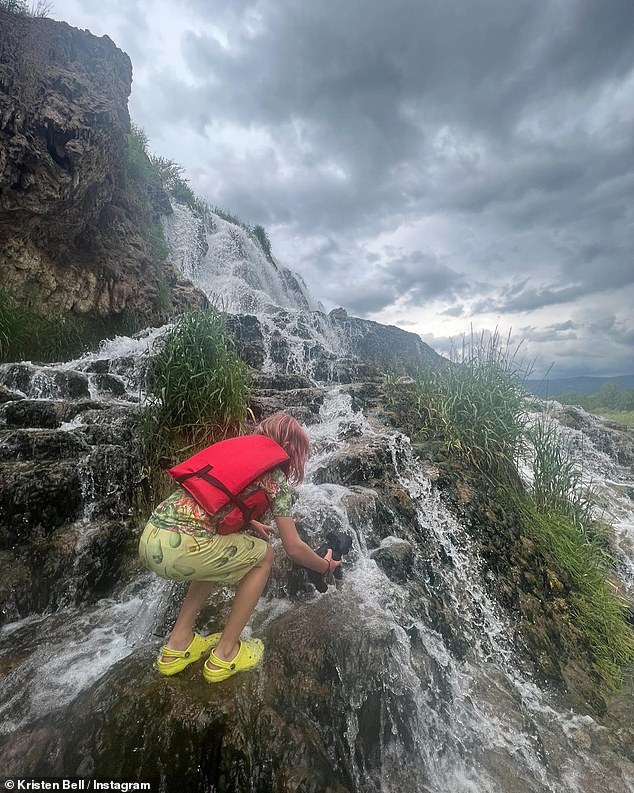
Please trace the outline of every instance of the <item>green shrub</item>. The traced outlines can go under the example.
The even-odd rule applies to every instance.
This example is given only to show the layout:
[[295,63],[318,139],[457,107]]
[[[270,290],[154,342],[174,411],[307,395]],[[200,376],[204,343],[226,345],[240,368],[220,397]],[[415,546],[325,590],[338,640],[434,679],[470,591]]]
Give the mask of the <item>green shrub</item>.
[[212,209],[213,212],[222,219],[234,225],[241,227],[248,231],[249,227],[240,220],[234,215],[226,209],[222,207],[218,206],[214,206]]
[[150,250],[153,257],[156,261],[165,262],[169,256],[169,249],[161,223],[157,220],[152,220],[145,229],[145,234],[150,246]]
[[527,418],[524,406],[524,389],[522,384],[529,373],[517,359],[518,348],[511,352],[509,337],[504,345],[497,331],[487,339],[482,335],[463,342],[460,354],[452,354],[452,365],[421,371],[416,380],[416,402],[424,431],[442,437],[448,452],[458,454],[480,470],[499,473],[512,467],[523,446]]
[[189,184],[188,180],[184,175],[184,168],[173,160],[167,158],[150,155],[150,161],[157,171],[165,189],[177,202],[189,206],[191,209],[200,211],[202,209],[200,200],[199,202]]
[[151,157],[148,152],[148,138],[143,129],[133,124],[127,137],[126,161],[125,165],[127,189],[131,207],[136,216],[139,227],[148,244],[151,255],[158,262],[165,262],[170,254],[159,217],[160,211],[155,208],[156,197],[162,194],[164,189],[163,180],[166,168],[170,161]]
[[214,308],[195,311],[182,316],[164,340],[149,368],[146,387],[147,403],[143,431],[143,445],[148,471],[150,490],[148,501],[153,502],[166,494],[168,486],[174,486],[161,472],[167,468],[217,440],[240,432],[247,417],[251,378],[248,368],[236,353],[232,337],[226,328],[224,316]]
[[127,136],[126,159],[125,165],[128,184],[133,187],[146,202],[148,190],[158,181],[161,185],[159,173],[150,160],[147,152],[148,138],[143,129],[135,124],[131,124],[130,131]]

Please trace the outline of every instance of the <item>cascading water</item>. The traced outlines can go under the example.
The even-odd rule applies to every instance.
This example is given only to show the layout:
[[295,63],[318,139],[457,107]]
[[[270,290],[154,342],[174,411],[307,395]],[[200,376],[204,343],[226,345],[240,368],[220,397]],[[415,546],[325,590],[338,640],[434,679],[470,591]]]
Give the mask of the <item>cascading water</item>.
[[287,269],[279,266],[263,250],[259,242],[245,227],[226,220],[212,211],[204,218],[188,207],[172,201],[173,214],[163,218],[163,228],[175,262],[180,269],[211,297],[217,298],[223,310],[235,313],[261,313],[266,310],[275,311],[281,308],[311,311],[319,310],[320,306],[309,293],[301,277]]
[[[279,660],[286,634],[318,655],[314,668],[300,668],[277,683],[281,669],[266,663],[248,697],[240,698],[248,676],[225,694],[177,681],[160,681],[164,697],[177,690],[190,708],[208,709],[209,696],[237,698],[241,722],[257,726],[258,717],[276,707],[280,721],[292,722],[299,758],[317,756],[312,773],[335,789],[364,792],[484,793],[624,793],[634,790],[634,760],[604,725],[563,705],[559,695],[535,685],[511,618],[500,611],[485,586],[487,577],[465,529],[445,507],[418,464],[407,438],[363,414],[343,387],[321,382],[322,406],[308,427],[314,452],[296,506],[299,525],[313,546],[322,543],[325,528],[345,531],[355,542],[341,584],[320,596],[302,579],[292,592],[284,576],[275,577],[255,612],[251,627],[267,641],[267,654]],[[117,671],[149,645],[157,649],[172,616],[180,589],[145,572],[121,583],[102,599],[88,605],[61,599],[49,612],[11,621],[0,629],[0,670],[4,695],[0,707],[0,757],[7,773],[58,772],[60,758],[71,757],[80,738],[65,735],[59,724],[79,719],[84,733],[109,710],[124,706],[102,700],[117,695]],[[156,329],[134,339],[118,339],[103,345],[98,353],[59,366],[7,365],[0,368],[0,381],[27,402],[57,410],[52,439],[71,438],[80,450],[81,496],[76,567],[102,500],[107,512],[121,496],[121,464],[111,459],[120,422],[139,409],[142,364],[152,343],[165,329]],[[184,268],[215,292],[221,291],[231,311],[255,310],[267,336],[265,372],[300,372],[320,380],[311,350],[316,340],[334,366],[345,348],[321,313],[261,251],[246,232],[216,216],[203,241],[187,212],[178,210],[165,231]],[[254,738],[244,754],[254,758],[250,782],[233,790],[326,790],[326,783],[258,783],[254,769],[264,773],[286,747],[259,745]],[[586,456],[595,482],[622,497],[628,486],[627,472],[594,446]],[[614,498],[624,560],[631,554],[631,502]],[[129,739],[135,764],[153,747],[135,744],[134,730],[147,728],[131,716],[117,740]],[[68,416],[58,403],[72,393],[81,395],[83,409]],[[215,783],[188,767],[196,789],[217,790]],[[133,680],[126,697],[142,696],[146,683]],[[71,775],[90,767],[84,760],[62,770]],[[103,708],[83,710],[93,691]],[[100,733],[98,750],[107,755],[108,738]],[[0,418],[7,433],[10,423],[6,409]],[[314,675],[315,693],[302,679]],[[36,435],[40,430],[28,427],[19,432]]]
[[231,314],[248,314],[256,316],[263,339],[265,356],[262,368],[264,372],[283,371],[304,374],[319,380],[330,379],[338,359],[346,355],[346,340],[325,314],[321,305],[310,294],[301,276],[276,264],[262,249],[258,241],[243,227],[230,222],[212,212],[207,218],[200,217],[188,207],[172,202],[174,214],[163,219],[165,235],[173,251],[175,263],[218,307]]
[[[389,724],[388,739],[381,742],[380,783],[376,788],[387,793],[398,790],[455,791],[459,793],[593,790],[586,786],[594,773],[601,775],[601,761],[591,751],[605,742],[605,729],[588,717],[558,711],[552,700],[532,682],[528,671],[518,663],[517,634],[482,587],[482,569],[470,546],[469,536],[444,506],[417,464],[406,436],[373,429],[363,417],[352,414],[349,399],[333,391],[325,401],[321,414],[322,423],[313,429],[313,442],[329,449],[313,463],[313,469],[328,465],[328,458],[346,448],[346,442],[336,440],[355,423],[364,439],[372,438],[389,447],[394,477],[408,491],[416,506],[416,523],[397,522],[379,548],[402,542],[418,549],[409,581],[398,584],[386,578],[367,550],[366,524],[350,518],[344,505],[352,492],[343,486],[309,486],[303,491],[300,506],[308,516],[337,509],[342,528],[355,536],[356,559],[343,584],[344,596],[360,603],[359,613],[371,624],[381,623],[394,636],[393,665],[381,670],[381,724]],[[439,574],[444,604],[451,612],[453,625],[436,627],[438,621],[427,605],[439,597]],[[359,703],[351,699],[349,714],[350,758],[358,756],[356,717]],[[627,791],[634,785],[634,764],[622,762],[622,778],[610,780]],[[354,766],[351,770],[358,790],[373,789]]]
[[[447,510],[417,465],[406,437],[371,425],[362,413],[354,413],[350,396],[331,387],[320,410],[319,422],[308,428],[315,453],[296,506],[315,544],[321,539],[320,521],[325,518],[355,539],[353,553],[337,595],[354,610],[356,634],[369,644],[388,645],[384,668],[374,669],[371,689],[354,675],[359,665],[343,653],[337,656],[343,708],[335,717],[345,728],[337,762],[354,790],[421,791],[432,793],[569,793],[600,790],[591,779],[600,778],[606,763],[619,774],[609,779],[613,793],[630,790],[634,784],[634,765],[612,752],[605,729],[589,717],[559,711],[553,699],[532,683],[528,671],[518,664],[515,630],[487,595],[481,581],[483,575],[466,533]],[[26,656],[3,680],[4,702],[0,708],[1,730],[8,739],[37,723],[39,731],[82,691],[138,646],[156,639],[153,632],[163,621],[161,611],[170,608],[171,585],[146,574],[113,596],[90,607],[67,609],[46,617],[31,618],[6,626],[0,634],[0,662],[11,663],[13,656]],[[378,494],[370,488],[320,482],[352,444],[386,450],[392,467],[385,475],[400,484],[411,497],[417,511],[414,523],[396,517],[377,549],[403,544],[413,553],[412,582],[390,580],[370,549],[368,518]],[[263,634],[287,609],[300,608],[278,594],[261,601],[253,620]],[[366,749],[368,725],[364,707],[373,693],[376,737],[371,750]],[[438,602],[447,616],[438,616]],[[332,597],[332,590],[315,600]]]

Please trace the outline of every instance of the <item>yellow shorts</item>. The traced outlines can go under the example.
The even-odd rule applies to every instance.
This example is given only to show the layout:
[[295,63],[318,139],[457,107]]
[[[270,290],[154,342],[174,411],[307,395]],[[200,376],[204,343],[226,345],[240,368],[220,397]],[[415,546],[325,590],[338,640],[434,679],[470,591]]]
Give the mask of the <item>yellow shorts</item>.
[[264,540],[239,532],[228,535],[221,535],[210,533],[208,537],[195,536],[174,530],[159,528],[148,522],[140,538],[139,545],[139,557],[146,568],[166,579],[174,581],[208,581],[220,584],[236,584],[254,567],[263,559],[267,551],[268,545]]

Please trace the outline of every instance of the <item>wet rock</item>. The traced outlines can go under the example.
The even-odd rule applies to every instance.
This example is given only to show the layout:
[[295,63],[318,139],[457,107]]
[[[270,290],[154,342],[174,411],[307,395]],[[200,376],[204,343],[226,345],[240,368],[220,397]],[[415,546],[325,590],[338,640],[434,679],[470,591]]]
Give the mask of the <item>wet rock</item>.
[[325,396],[325,391],[319,388],[312,387],[308,388],[291,388],[280,391],[265,389],[258,390],[258,397],[273,397],[286,406],[291,407],[301,406],[310,410],[317,416]]
[[92,361],[86,366],[85,371],[88,373],[107,374],[109,371],[110,362],[109,359],[101,359]]
[[388,536],[382,540],[380,547],[372,552],[371,556],[383,570],[390,579],[399,583],[404,583],[408,581],[412,573],[414,561],[414,549],[411,543],[406,540],[392,536]]
[[53,373],[53,379],[57,392],[55,395],[70,399],[78,399],[89,398],[88,378],[83,374],[75,371],[58,371]]
[[40,527],[46,532],[69,520],[74,520],[79,514],[82,507],[82,489],[76,465],[69,461],[46,462],[0,463],[0,525],[5,528],[13,542],[23,540],[29,536],[34,527]]
[[[94,777],[136,780],[160,777],[160,791],[176,790],[182,782],[183,769],[187,769],[188,789],[194,791],[214,790],[238,793],[254,789],[282,793],[300,790],[312,793],[357,791],[359,776],[367,793],[379,793],[385,777],[385,745],[396,728],[407,752],[415,749],[412,695],[394,670],[398,668],[399,638],[388,626],[377,623],[360,633],[356,628],[361,617],[355,604],[335,594],[325,600],[302,604],[274,621],[266,631],[263,668],[210,687],[202,678],[200,662],[173,678],[161,678],[151,666],[159,645],[136,649],[60,713],[54,713],[12,736],[11,743],[0,738],[0,759],[6,772],[17,771],[20,753],[12,753],[12,745],[29,743],[29,774],[50,775],[87,773]],[[390,763],[390,777],[399,789],[425,789],[420,771],[405,764]],[[387,709],[392,715],[391,724],[378,728]],[[44,741],[27,741],[34,734],[46,735]]]
[[45,537],[35,531],[11,551],[0,551],[0,625],[34,613],[53,610],[59,607],[91,602],[111,591],[119,579],[122,565],[131,552],[129,539],[133,534],[133,524],[129,520],[79,522],[60,526]]
[[0,549],[0,625],[17,620],[22,616],[29,613],[31,605],[31,594],[34,583],[29,566],[21,560],[17,559],[15,553]]
[[7,402],[23,399],[25,395],[11,390],[3,385],[0,384],[0,404]]
[[235,340],[237,352],[245,362],[256,369],[260,369],[264,363],[266,355],[263,336],[258,319],[254,316],[246,314],[234,315],[229,314],[226,318],[227,326]]
[[108,394],[119,397],[125,395],[126,391],[125,385],[122,379],[114,375],[108,374],[97,374],[93,376],[93,381],[98,391],[102,394]]
[[76,371],[60,369],[50,366],[39,366],[32,364],[11,364],[0,367],[0,381],[9,388],[16,388],[26,396],[32,398],[53,398],[80,399],[89,397],[88,382],[87,377],[82,373]]
[[24,399],[18,402],[13,402],[0,405],[0,423],[7,427],[40,428],[55,429],[60,427],[62,423],[72,421],[75,417],[88,411],[103,411],[107,407],[104,403],[91,400],[72,401],[40,399]]
[[130,514],[131,510],[134,483],[138,475],[140,464],[137,450],[133,445],[125,446],[118,444],[101,444],[92,448],[88,455],[82,460],[79,468],[82,475],[82,495],[86,510],[91,518],[98,516],[113,516]]
[[300,422],[306,424],[314,421],[314,412],[309,407],[305,407],[301,405],[288,405],[280,398],[279,394],[274,397],[262,397],[256,396],[251,398],[249,405],[257,422],[280,411],[284,411],[290,414]]
[[420,368],[445,365],[447,360],[437,354],[416,334],[405,331],[399,328],[349,316],[344,318],[331,314],[331,321],[342,328],[351,353],[363,362],[377,367],[379,371],[415,375]]
[[254,381],[258,394],[265,395],[267,391],[285,391],[297,389],[306,389],[315,387],[313,383],[309,378],[299,374],[277,373],[256,373],[254,376]]
[[0,411],[6,426],[11,427],[57,428],[61,426],[62,421],[54,403],[25,399],[20,401],[7,403]]
[[79,432],[71,432],[60,430],[31,429],[0,432],[0,461],[17,460],[53,460],[84,455],[90,450],[89,444]]
[[385,437],[361,439],[357,442],[352,442],[343,450],[339,453],[332,455],[327,462],[315,471],[313,481],[318,484],[328,482],[332,482],[348,486],[353,485],[369,486],[373,483],[384,479],[391,466],[391,452]]
[[634,433],[627,427],[591,414],[580,408],[560,404],[556,402],[548,402],[549,410],[553,417],[565,425],[581,432],[590,439],[596,448],[610,457],[622,466],[634,466]]
[[149,323],[189,308],[208,304],[205,295],[176,274],[172,265],[156,257],[147,231],[160,213],[172,211],[159,179],[149,188],[142,202],[131,188],[124,167],[129,118],[127,104],[131,83],[131,60],[107,37],[99,37],[51,19],[2,13],[2,32],[0,104],[0,146],[4,188],[0,210],[0,253],[3,263],[3,286],[16,297],[50,317],[67,317],[74,325],[82,319],[100,317],[146,319]]
[[28,390],[35,369],[32,365],[20,363],[14,364],[0,364],[0,383],[11,389],[16,389],[25,394]]

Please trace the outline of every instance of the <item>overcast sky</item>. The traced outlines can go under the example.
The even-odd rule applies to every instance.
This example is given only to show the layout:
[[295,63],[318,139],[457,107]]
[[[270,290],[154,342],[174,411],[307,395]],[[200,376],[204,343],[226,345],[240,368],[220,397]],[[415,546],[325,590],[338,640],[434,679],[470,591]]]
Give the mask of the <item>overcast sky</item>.
[[343,305],[352,314],[416,331],[440,353],[471,328],[510,330],[541,371],[554,362],[553,377],[581,374],[612,375],[634,373],[634,0],[223,0],[62,0],[55,1],[52,16],[109,37],[133,59],[134,76],[130,116],[147,131],[152,151],[184,164],[194,189],[211,203],[227,207],[247,222],[266,226],[279,262],[303,274],[314,295],[328,307]]

